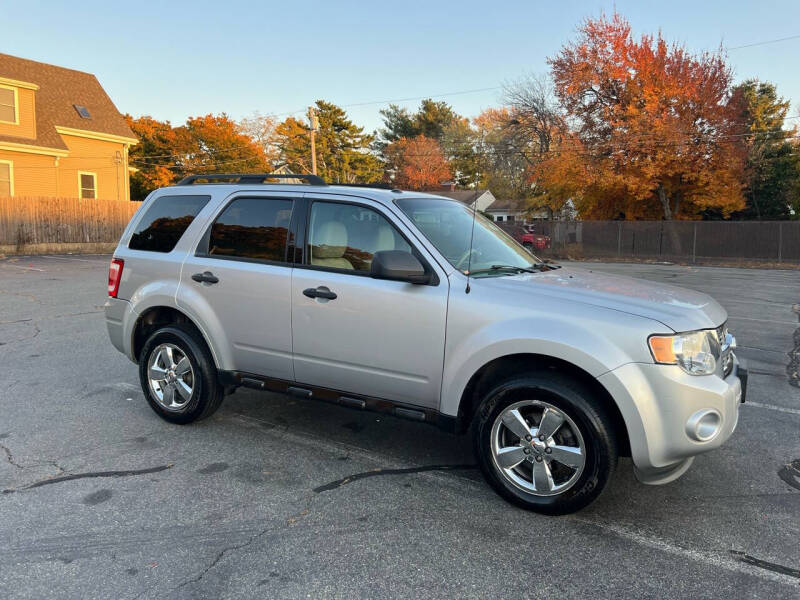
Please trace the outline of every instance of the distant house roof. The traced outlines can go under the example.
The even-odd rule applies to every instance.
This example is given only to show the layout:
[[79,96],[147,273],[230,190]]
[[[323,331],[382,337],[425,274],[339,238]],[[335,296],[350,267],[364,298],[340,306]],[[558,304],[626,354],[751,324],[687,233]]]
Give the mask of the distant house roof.
[[523,211],[528,208],[526,200],[522,199],[499,198],[486,210],[491,211]]
[[443,191],[437,190],[431,193],[457,200],[468,205],[472,205],[476,200],[486,192],[486,190],[467,190]]
[[[135,136],[95,76],[92,74],[16,57],[0,53],[0,77],[36,84],[39,88],[35,93],[36,139],[24,138],[0,134],[0,141],[13,142],[59,149],[67,149],[65,144],[55,127],[61,127],[112,135],[135,139]],[[80,109],[88,110],[89,118],[81,117]]]

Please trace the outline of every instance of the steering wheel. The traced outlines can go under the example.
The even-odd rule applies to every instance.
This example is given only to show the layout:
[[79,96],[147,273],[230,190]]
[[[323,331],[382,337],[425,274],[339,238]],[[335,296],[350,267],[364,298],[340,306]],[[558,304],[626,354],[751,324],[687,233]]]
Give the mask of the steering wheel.
[[479,254],[479,251],[475,248],[471,248],[466,251],[455,264],[456,269],[463,271],[464,264],[469,262],[470,257],[476,254]]

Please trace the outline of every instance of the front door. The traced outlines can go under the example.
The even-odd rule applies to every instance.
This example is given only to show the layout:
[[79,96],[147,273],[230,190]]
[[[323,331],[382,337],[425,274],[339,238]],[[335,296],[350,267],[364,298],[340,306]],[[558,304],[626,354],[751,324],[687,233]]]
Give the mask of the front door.
[[189,256],[183,265],[178,303],[189,312],[202,312],[198,320],[211,330],[206,333],[217,343],[221,368],[289,380],[293,379],[291,352],[291,267],[287,260],[288,233],[295,200],[285,195],[263,194],[248,194],[235,197],[227,203],[209,225],[194,255]]
[[[448,279],[440,272],[435,284],[427,285],[372,279],[369,275],[372,255],[379,250],[412,250],[411,236],[394,226],[384,214],[385,208],[365,200],[359,202],[311,198],[312,194],[305,194],[310,203],[302,266],[297,264],[292,277],[292,322],[295,377],[298,382],[363,395],[438,409],[443,365],[448,287]],[[418,254],[435,273],[434,262],[429,255],[417,250]],[[328,297],[309,297],[310,290],[328,290]]]

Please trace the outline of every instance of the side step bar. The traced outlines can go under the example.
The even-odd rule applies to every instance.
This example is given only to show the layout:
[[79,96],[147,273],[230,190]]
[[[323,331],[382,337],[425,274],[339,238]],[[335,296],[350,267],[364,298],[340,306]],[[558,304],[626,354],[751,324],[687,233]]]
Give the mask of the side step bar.
[[218,371],[218,380],[226,387],[241,387],[287,394],[298,398],[320,400],[354,409],[386,413],[405,419],[433,424],[443,430],[451,433],[457,431],[457,419],[432,409],[423,409],[384,399],[349,394],[344,396],[341,391],[321,387],[300,385],[283,380],[233,371]]

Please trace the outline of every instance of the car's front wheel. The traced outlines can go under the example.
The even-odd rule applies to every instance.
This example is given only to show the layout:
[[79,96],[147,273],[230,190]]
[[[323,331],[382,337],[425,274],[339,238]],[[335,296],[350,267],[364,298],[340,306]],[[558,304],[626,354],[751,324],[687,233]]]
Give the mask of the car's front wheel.
[[224,390],[217,380],[215,365],[206,344],[194,329],[183,325],[172,325],[155,330],[146,341],[139,358],[139,372],[142,389],[151,408],[162,418],[172,423],[185,424],[210,416],[219,407],[224,395]]
[[488,482],[504,498],[526,509],[548,514],[566,514],[580,510],[598,497],[611,477],[617,462],[617,445],[610,419],[587,387],[557,372],[544,371],[504,381],[486,393],[477,415],[473,433],[474,449],[481,469]]

